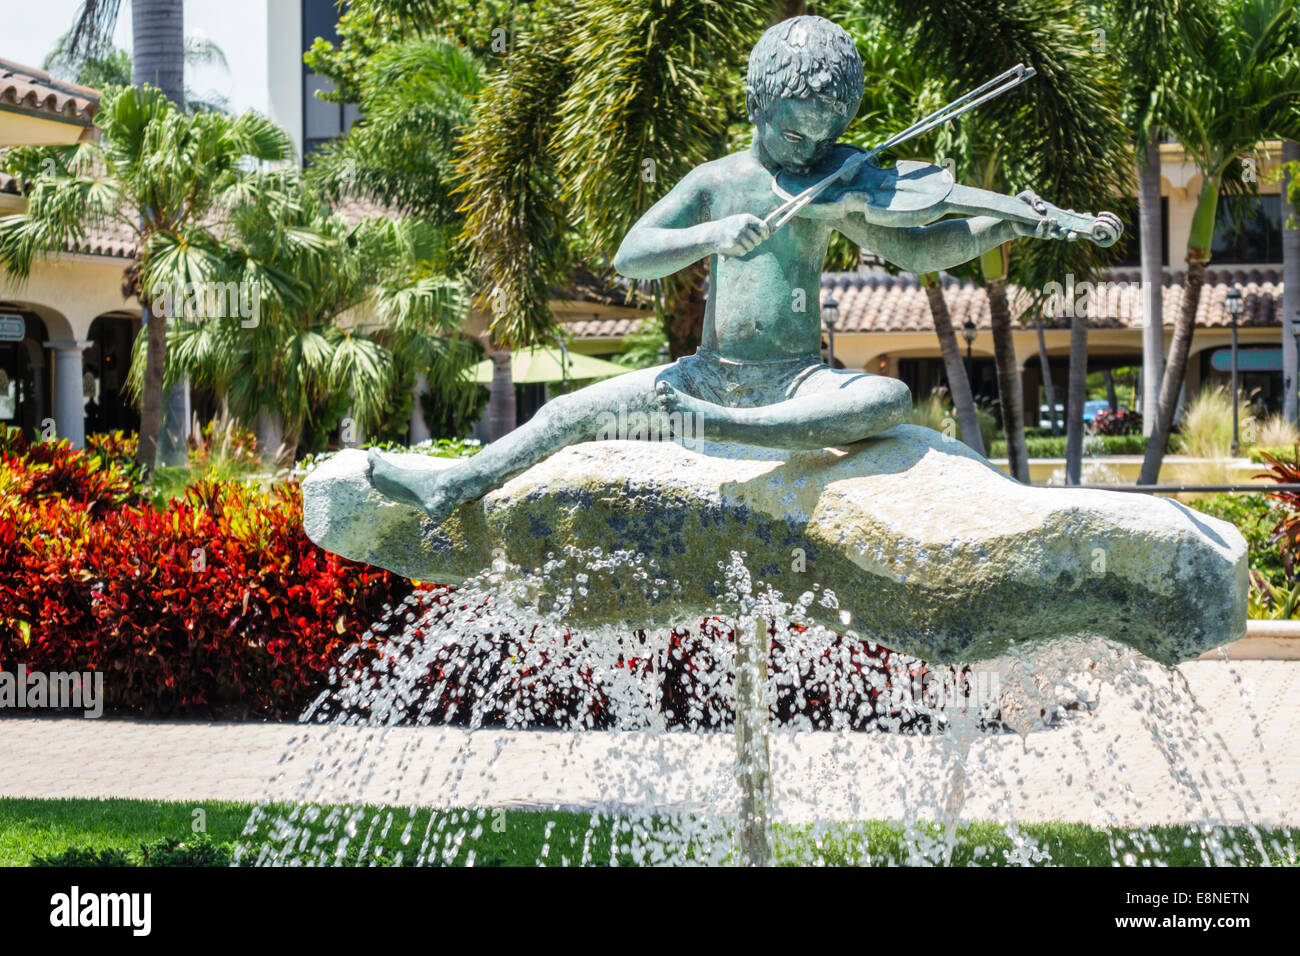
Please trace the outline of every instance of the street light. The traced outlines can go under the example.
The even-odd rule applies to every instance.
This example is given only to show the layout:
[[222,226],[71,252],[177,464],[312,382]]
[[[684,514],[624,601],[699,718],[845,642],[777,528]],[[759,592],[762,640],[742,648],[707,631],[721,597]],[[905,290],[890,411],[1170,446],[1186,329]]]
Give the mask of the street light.
[[1231,398],[1233,413],[1233,437],[1231,451],[1234,458],[1239,452],[1238,373],[1238,318],[1244,307],[1243,298],[1239,290],[1235,286],[1226,293],[1224,306],[1231,319]]
[[977,329],[976,325],[972,320],[968,319],[962,326],[962,335],[967,345],[966,368],[968,381],[972,380],[972,345],[977,336]]
[[834,342],[835,326],[838,319],[838,302],[832,297],[825,300],[822,305],[822,318],[827,328],[828,348],[828,364],[831,368],[835,368],[834,349]]

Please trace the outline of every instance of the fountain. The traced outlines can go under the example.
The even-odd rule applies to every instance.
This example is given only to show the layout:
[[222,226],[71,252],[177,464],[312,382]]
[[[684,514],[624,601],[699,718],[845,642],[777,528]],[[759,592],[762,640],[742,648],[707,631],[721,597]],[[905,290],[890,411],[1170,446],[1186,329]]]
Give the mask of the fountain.
[[[1241,637],[1245,632],[1246,544],[1234,527],[1172,501],[1105,491],[1022,487],[951,437],[900,422],[909,397],[897,381],[823,366],[817,313],[790,309],[801,293],[814,297],[832,227],[919,272],[952,266],[1018,235],[1114,242],[1119,221],[1061,210],[1030,194],[1006,198],[955,184],[943,169],[912,163],[881,169],[876,154],[1030,78],[1032,71],[1014,69],[869,152],[826,145],[845,128],[862,93],[861,66],[847,34],[818,17],[797,17],[772,27],[751,54],[748,104],[757,129],[752,149],[700,167],[650,210],[626,238],[615,264],[630,276],[657,278],[711,254],[711,300],[702,347],[694,357],[613,379],[550,402],[526,425],[465,461],[343,450],[304,480],[305,531],[323,548],[428,584],[375,626],[369,660],[342,667],[306,719],[328,724],[290,811],[261,808],[249,825],[261,863],[372,861],[378,838],[397,826],[418,862],[472,862],[489,813],[505,805],[581,809],[591,822],[566,837],[548,824],[540,858],[565,862],[872,862],[870,819],[905,820],[898,862],[951,862],[965,854],[960,821],[972,811],[1001,820],[1007,862],[1038,862],[1051,855],[1016,819],[1028,774],[1000,741],[1048,729],[1059,765],[1114,820],[1113,739],[1099,756],[1089,732],[1108,718],[1099,685],[1129,687],[1189,820],[1202,826],[1202,859],[1230,863],[1235,852],[1217,830],[1225,800],[1265,856],[1289,850],[1266,844],[1252,821],[1268,815],[1229,773],[1190,767],[1189,757],[1232,766],[1185,697],[1163,690],[1160,670]],[[388,806],[438,805],[417,843],[415,815],[402,822]],[[1164,852],[1138,832],[1115,856]],[[716,221],[693,223],[694,197],[707,191]],[[731,724],[734,746],[719,751],[716,731]],[[1141,820],[1142,800],[1132,799],[1124,812]]]

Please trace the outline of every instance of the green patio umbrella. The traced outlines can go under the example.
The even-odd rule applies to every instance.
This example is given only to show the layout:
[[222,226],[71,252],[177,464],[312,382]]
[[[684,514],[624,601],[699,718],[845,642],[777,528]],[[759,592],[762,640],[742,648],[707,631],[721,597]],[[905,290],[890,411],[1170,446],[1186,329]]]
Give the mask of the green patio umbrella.
[[[630,369],[612,362],[570,351],[567,355],[567,367],[561,367],[565,356],[556,347],[536,347],[530,349],[518,350],[512,353],[512,379],[515,384],[536,383],[558,383],[566,380],[571,381],[607,378],[627,373]],[[465,379],[484,385],[490,385],[493,378],[493,363],[489,357],[466,370]]]

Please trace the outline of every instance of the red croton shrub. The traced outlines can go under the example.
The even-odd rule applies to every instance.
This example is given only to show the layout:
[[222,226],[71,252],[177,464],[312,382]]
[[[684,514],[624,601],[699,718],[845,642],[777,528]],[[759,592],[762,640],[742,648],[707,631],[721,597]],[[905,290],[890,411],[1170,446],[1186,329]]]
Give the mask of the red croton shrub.
[[[137,480],[105,454],[75,452],[64,443],[24,444],[10,436],[0,451],[0,668],[51,671],[103,670],[106,710],[122,713],[295,717],[326,682],[329,671],[381,613],[385,602],[400,601],[413,587],[408,580],[328,554],[310,542],[302,530],[301,499],[296,485],[282,486],[267,494],[237,483],[202,483],[161,509],[143,501]],[[352,657],[358,667],[367,659],[363,654]]]
[[[84,453],[59,443],[29,443],[15,432],[0,432],[0,670],[103,671],[106,712],[158,715],[296,717],[328,685],[331,669],[343,666],[345,679],[372,666],[395,667],[419,649],[389,631],[426,613],[430,636],[475,616],[465,593],[437,587],[414,595],[411,581],[325,552],[304,536],[299,488],[291,483],[265,493],[239,483],[202,482],[162,508],[150,503],[133,463],[133,440],[121,435],[96,437]],[[512,713],[537,726],[606,727],[613,721],[605,691],[596,676],[580,667],[504,668],[511,655],[529,661],[534,632],[478,634],[463,628],[465,644],[438,651],[408,699],[410,714],[436,722],[503,721]],[[732,718],[716,649],[734,638],[721,622],[708,619],[695,628],[674,629],[662,660],[650,661],[646,635],[638,631],[619,665],[655,682],[669,726],[719,727]],[[780,679],[775,708],[777,720],[805,717],[816,727],[834,726],[836,712],[851,714],[855,729],[885,718],[901,728],[926,724],[917,714],[882,705],[877,696],[901,674],[907,681],[922,671],[882,647],[842,639],[821,653],[854,678],[849,693],[820,685],[803,662],[797,679]],[[386,608],[404,603],[402,613],[384,621]],[[315,716],[339,716],[327,700]]]

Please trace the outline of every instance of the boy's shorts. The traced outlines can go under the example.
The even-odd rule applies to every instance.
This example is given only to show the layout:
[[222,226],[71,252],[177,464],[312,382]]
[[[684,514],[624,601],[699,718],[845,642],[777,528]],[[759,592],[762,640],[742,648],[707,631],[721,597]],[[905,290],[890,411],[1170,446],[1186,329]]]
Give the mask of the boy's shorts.
[[693,354],[677,361],[683,391],[694,397],[727,407],[742,408],[775,404],[793,397],[803,383],[814,373],[831,371],[818,354],[763,361],[738,361],[725,358],[710,350],[701,347]]

